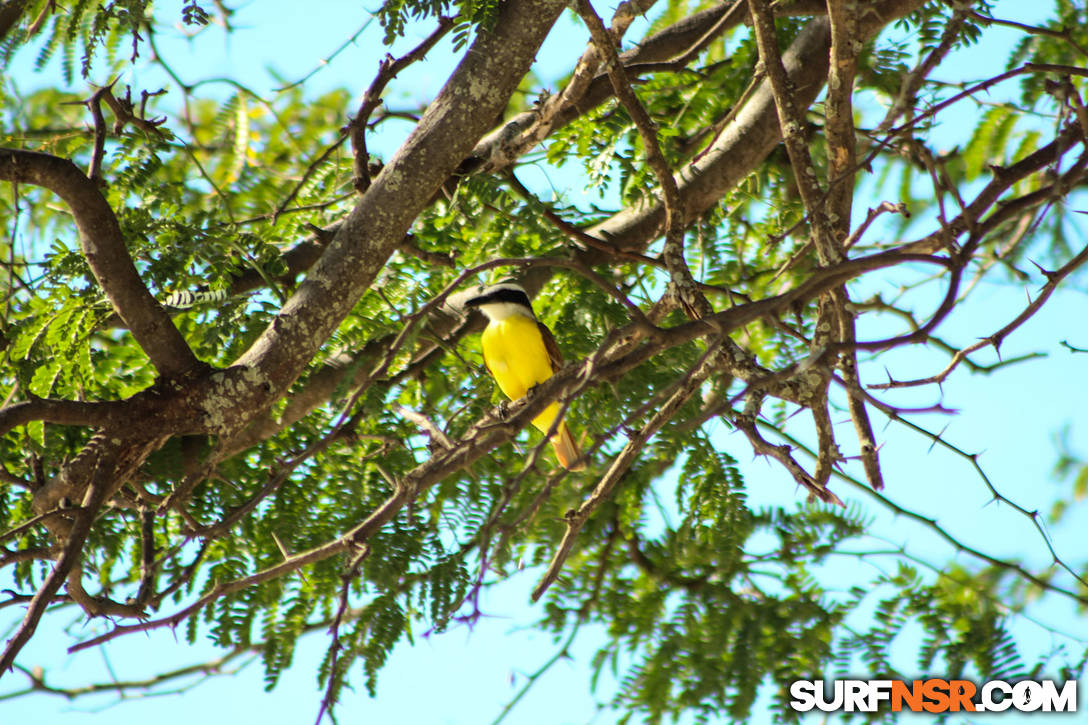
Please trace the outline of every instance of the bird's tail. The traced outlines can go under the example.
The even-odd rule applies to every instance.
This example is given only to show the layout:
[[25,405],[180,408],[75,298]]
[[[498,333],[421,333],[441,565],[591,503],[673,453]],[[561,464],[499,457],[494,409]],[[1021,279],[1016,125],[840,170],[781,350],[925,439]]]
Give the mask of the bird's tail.
[[581,451],[565,421],[559,424],[557,432],[550,438],[558,462],[566,469],[572,471],[579,471],[585,469],[585,464],[577,460],[581,457]]

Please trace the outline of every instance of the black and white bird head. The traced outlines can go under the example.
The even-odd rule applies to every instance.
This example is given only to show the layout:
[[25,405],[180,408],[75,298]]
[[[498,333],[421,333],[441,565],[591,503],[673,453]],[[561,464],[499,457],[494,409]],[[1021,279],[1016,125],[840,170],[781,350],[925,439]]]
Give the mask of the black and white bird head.
[[525,289],[516,283],[504,281],[490,286],[481,285],[458,294],[457,302],[464,309],[477,308],[491,320],[500,321],[516,315],[535,319],[530,299]]

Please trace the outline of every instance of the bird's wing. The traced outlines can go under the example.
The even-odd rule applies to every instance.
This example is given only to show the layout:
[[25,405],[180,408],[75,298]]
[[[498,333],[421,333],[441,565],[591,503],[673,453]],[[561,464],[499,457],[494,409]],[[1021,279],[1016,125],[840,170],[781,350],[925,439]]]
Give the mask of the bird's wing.
[[538,320],[537,324],[547,352],[549,356],[553,374],[563,366],[563,358],[561,352],[553,334],[548,327]]

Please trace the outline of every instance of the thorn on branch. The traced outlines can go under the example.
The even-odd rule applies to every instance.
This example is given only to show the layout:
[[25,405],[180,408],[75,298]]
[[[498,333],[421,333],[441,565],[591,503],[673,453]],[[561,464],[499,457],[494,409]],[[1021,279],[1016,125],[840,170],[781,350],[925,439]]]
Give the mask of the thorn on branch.
[[1010,170],[1004,166],[996,164],[990,164],[987,166],[997,181],[1004,182],[1008,179],[1012,178]]
[[107,132],[106,122],[101,108],[103,102],[110,108],[115,118],[112,131],[115,135],[121,134],[125,126],[130,124],[150,135],[163,138],[164,134],[159,127],[167,121],[165,116],[148,120],[145,115],[147,99],[166,93],[165,88],[154,92],[142,91],[139,114],[135,110],[135,106],[131,99],[131,86],[126,86],[125,96],[119,99],[112,92],[117,79],[108,84],[96,89],[91,97],[79,103],[86,106],[91,113],[94,126],[94,144],[87,176],[96,183],[102,186],[101,169]]
[[[837,496],[823,483],[819,482],[811,475],[793,458],[791,446],[784,444],[777,446],[769,443],[759,432],[756,426],[763,395],[752,393],[748,397],[743,411],[730,416],[733,424],[746,435],[756,455],[770,457],[782,464],[798,484],[809,492],[809,500],[818,499],[825,502],[845,506],[841,499]],[[818,458],[826,460],[826,453],[822,450]]]
[[1049,270],[1043,267],[1038,263],[1033,260],[1029,260],[1046,279],[1049,282],[1053,283],[1055,280],[1060,279],[1059,272]]

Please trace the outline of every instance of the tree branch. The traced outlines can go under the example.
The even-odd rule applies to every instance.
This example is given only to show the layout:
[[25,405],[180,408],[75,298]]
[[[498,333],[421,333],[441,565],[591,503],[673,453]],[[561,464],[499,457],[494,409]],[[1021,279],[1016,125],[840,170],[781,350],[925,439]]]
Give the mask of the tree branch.
[[1007,337],[1035,314],[1047,301],[1060,283],[1072,272],[1088,262],[1088,247],[1085,247],[1058,270],[1050,271],[1039,268],[1047,281],[1033,300],[1011,321],[997,331],[970,345],[956,350],[951,360],[943,370],[929,377],[903,381],[892,381],[885,383],[868,385],[872,389],[886,389],[918,386],[929,384],[939,384],[945,381],[952,371],[972,353],[987,346],[993,346],[996,352],[1000,352],[1000,346]]
[[665,243],[663,253],[675,291],[689,317],[697,319],[710,313],[712,309],[697,287],[685,260],[683,244],[686,227],[677,183],[659,145],[653,121],[634,93],[610,37],[589,0],[578,0],[577,9],[588,28],[600,54],[603,58],[613,91],[632,119],[643,142],[645,156],[661,187],[664,206]]
[[[540,109],[523,112],[484,137],[461,166],[461,173],[499,172],[506,169],[555,130],[567,125],[612,97],[613,91],[607,74],[599,75],[586,82],[577,71],[562,92],[549,98]],[[629,75],[636,76],[658,69],[655,64],[697,54],[716,38],[743,22],[746,13],[737,11],[743,7],[744,0],[735,0],[732,4],[722,3],[685,17],[639,43],[619,56]],[[783,16],[821,15],[827,11],[822,0],[799,0],[788,3],[775,3],[775,14]],[[623,34],[617,28],[614,19],[612,30],[618,40]],[[578,67],[587,66],[587,56],[583,55]],[[615,13],[619,16],[624,4]]]
[[388,54],[379,64],[379,72],[365,92],[356,116],[349,123],[347,129],[354,152],[354,186],[361,194],[369,187],[371,180],[365,135],[370,114],[381,104],[381,95],[385,87],[403,69],[424,57],[454,26],[454,18],[444,16],[439,19],[438,26],[433,32],[410,52],[396,59]]
[[0,40],[4,39],[15,25],[18,23],[21,16],[27,5],[29,0],[4,0],[0,5]]
[[[553,402],[566,403],[574,393],[590,383],[599,384],[616,380],[663,350],[708,335],[726,334],[767,314],[788,309],[862,273],[910,261],[932,261],[927,256],[903,255],[893,251],[847,261],[819,271],[795,289],[779,296],[730,308],[706,318],[667,329],[656,328],[648,343],[631,351],[621,346],[618,354],[598,360],[592,367],[592,381],[584,377],[584,366],[568,365],[533,390],[532,394],[509,404],[505,418],[500,420],[497,411],[492,411],[476,424],[449,448],[436,451],[430,458],[397,481],[395,491],[362,521],[338,538],[286,558],[281,562],[242,578],[221,583],[189,605],[169,616],[137,624],[117,626],[111,631],[72,646],[70,652],[82,650],[129,633],[176,625],[212,602],[237,591],[274,579],[364,543],[424,491],[481,457],[498,445],[510,440]],[[617,330],[617,340],[642,328],[639,322]],[[649,436],[667,419],[655,417],[643,432]],[[683,403],[679,392],[665,406],[666,412]]]
[[634,463],[651,437],[677,413],[715,369],[713,363],[719,346],[711,344],[691,371],[677,382],[676,389],[668,400],[655,413],[645,425],[632,435],[622,451],[616,457],[589,497],[575,510],[566,513],[567,528],[544,574],[532,593],[532,600],[537,601],[558,577],[566,560],[572,551],[579,532],[592,513],[606,500]]
[[33,397],[29,400],[0,409],[0,435],[5,434],[14,428],[32,421],[40,420],[49,423],[85,426],[102,427],[119,423],[131,414],[131,406],[124,401],[85,402]]
[[502,5],[492,29],[481,32],[437,98],[429,106],[420,123],[360,199],[305,280],[280,311],[273,323],[236,362],[239,369],[247,371],[233,389],[230,401],[240,415],[229,415],[222,424],[234,432],[247,422],[245,411],[261,411],[294,381],[362,295],[403,240],[411,224],[501,110],[529,68],[537,51],[564,5],[558,0],[513,0]]
[[[695,219],[711,208],[768,156],[781,139],[773,96],[768,81],[763,81],[753,92],[744,107],[739,109],[734,119],[697,158],[678,171],[677,177],[685,219]],[[816,99],[826,80],[830,47],[829,24],[827,18],[813,18],[781,57],[794,92],[791,100],[798,108],[806,108]],[[621,249],[642,249],[656,237],[662,227],[663,209],[656,203],[627,208],[587,231],[595,236],[607,239]],[[868,6],[859,21],[858,41],[867,41],[890,23],[924,4],[924,0],[885,0]]]
[[46,154],[14,149],[0,149],[0,179],[45,187],[62,198],[69,207],[78,230],[83,252],[92,271],[116,311],[161,375],[171,378],[180,377],[200,364],[167,314],[145,287],[128,253],[116,216],[93,181],[83,174],[71,161]]
[[69,533],[57,562],[30,602],[25,616],[17,631],[8,641],[0,660],[0,677],[13,667],[15,658],[33,634],[47,606],[53,599],[73,568],[77,568],[78,563],[83,554],[82,547],[87,538],[96,514],[106,499],[111,486],[116,452],[105,448],[96,462],[90,486],[82,507],[76,511]]

